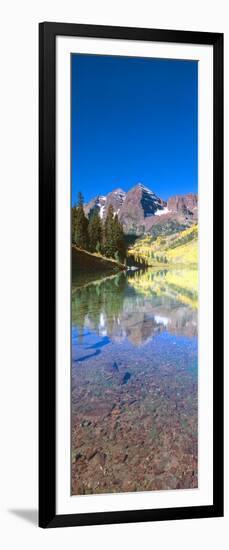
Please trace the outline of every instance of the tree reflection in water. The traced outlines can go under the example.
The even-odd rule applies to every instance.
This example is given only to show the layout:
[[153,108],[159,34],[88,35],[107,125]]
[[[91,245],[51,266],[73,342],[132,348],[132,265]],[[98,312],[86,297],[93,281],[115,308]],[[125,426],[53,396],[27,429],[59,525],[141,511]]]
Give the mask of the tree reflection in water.
[[72,324],[77,330],[80,342],[82,342],[84,332],[87,327],[98,335],[107,336],[117,342],[127,338],[135,345],[140,345],[156,333],[166,331],[179,335],[192,336],[197,335],[197,309],[198,299],[197,286],[198,282],[196,270],[184,270],[177,271],[164,270],[157,272],[151,270],[131,272],[127,274],[121,273],[115,276],[105,278],[99,281],[79,287],[73,287],[72,300]]

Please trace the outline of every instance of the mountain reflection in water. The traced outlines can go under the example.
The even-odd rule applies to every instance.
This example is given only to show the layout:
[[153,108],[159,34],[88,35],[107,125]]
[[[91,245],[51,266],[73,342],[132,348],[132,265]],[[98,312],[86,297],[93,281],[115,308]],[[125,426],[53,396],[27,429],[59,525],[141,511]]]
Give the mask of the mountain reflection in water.
[[139,346],[159,332],[167,331],[178,335],[197,336],[197,272],[185,270],[179,272],[166,270],[159,272],[148,271],[142,272],[135,272],[127,275],[123,273],[79,288],[73,288],[72,307],[72,320],[73,328],[78,329],[79,338],[83,338],[83,333],[86,328],[103,337],[108,337],[114,342],[121,342],[127,338],[133,345]]
[[197,385],[198,329],[198,271],[188,269],[155,271],[149,270],[129,272],[87,283],[80,287],[73,285],[72,290],[72,494],[88,494],[112,492],[193,488],[198,487],[197,466],[197,434],[198,422],[197,415],[198,389]]

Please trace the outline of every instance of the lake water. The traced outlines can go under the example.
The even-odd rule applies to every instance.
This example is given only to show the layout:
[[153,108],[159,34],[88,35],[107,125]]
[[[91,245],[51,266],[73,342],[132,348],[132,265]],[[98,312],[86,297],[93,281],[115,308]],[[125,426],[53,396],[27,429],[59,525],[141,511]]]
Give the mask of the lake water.
[[198,426],[197,406],[198,402],[198,362],[197,271],[185,269],[180,270],[165,270],[158,272],[149,269],[143,272],[136,271],[103,278],[80,287],[73,284],[72,291],[72,494],[92,494],[96,493],[196,488],[198,484],[197,444]]

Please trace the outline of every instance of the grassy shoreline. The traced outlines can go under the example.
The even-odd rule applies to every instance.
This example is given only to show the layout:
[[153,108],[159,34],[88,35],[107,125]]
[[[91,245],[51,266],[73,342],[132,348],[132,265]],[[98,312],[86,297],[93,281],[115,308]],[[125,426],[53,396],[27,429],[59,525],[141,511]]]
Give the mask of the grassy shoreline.
[[170,270],[179,269],[177,270],[187,269],[187,268],[192,270],[193,269],[198,269],[198,264],[194,263],[193,264],[185,263],[179,263],[172,262],[168,263],[159,263],[149,264],[146,268],[155,269],[155,271],[158,271],[166,269]]
[[72,245],[72,279],[73,283],[77,283],[87,275],[87,279],[95,279],[95,277],[100,278],[100,273],[103,277],[104,274],[111,275],[116,274],[122,271],[126,271],[126,266],[122,264],[111,258],[107,258],[97,253],[91,253]]
[[[72,245],[72,283],[75,289],[77,288],[94,283],[98,283],[105,278],[109,278],[123,272],[131,272],[131,268],[120,263],[114,259],[105,257],[98,253],[92,253],[84,250]],[[170,262],[164,263],[155,261],[146,266],[136,266],[136,271],[146,271],[149,269],[155,273],[166,270],[174,271],[187,269],[187,264],[183,263]],[[197,269],[198,265],[194,263],[188,265],[188,269]]]

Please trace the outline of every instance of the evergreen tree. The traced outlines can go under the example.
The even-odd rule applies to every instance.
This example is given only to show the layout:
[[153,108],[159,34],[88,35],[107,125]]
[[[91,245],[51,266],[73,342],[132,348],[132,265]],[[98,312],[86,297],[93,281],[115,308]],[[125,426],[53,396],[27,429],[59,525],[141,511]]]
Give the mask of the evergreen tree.
[[83,206],[84,202],[84,199],[82,194],[79,190],[77,197],[78,195],[78,202],[77,200],[78,206]]
[[76,222],[76,213],[77,207],[75,204],[72,208],[72,226],[71,224],[72,230],[72,243],[74,243],[75,228]]
[[103,246],[104,254],[108,257],[114,257],[116,251],[113,232],[114,224],[113,225],[114,217],[114,213],[112,205],[110,205],[108,209],[108,210],[104,225],[104,239]]
[[89,247],[91,252],[99,251],[101,247],[102,237],[102,227],[101,220],[99,215],[96,211],[90,216],[88,228],[89,243]]
[[114,216],[113,225],[113,234],[114,244],[119,261],[123,262],[126,256],[126,246],[123,229],[122,225],[119,220],[117,214]]
[[88,220],[85,215],[83,207],[83,195],[79,191],[78,196],[78,205],[73,208],[72,217],[72,240],[74,244],[80,248],[88,250]]
[[123,262],[126,256],[126,247],[123,229],[122,225],[119,221],[117,214],[115,216],[112,205],[110,205],[108,209],[107,215],[104,226],[104,238],[103,249],[106,256],[114,258],[118,261]]

